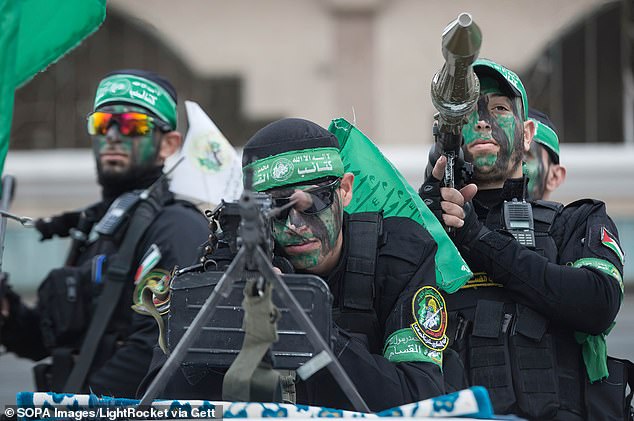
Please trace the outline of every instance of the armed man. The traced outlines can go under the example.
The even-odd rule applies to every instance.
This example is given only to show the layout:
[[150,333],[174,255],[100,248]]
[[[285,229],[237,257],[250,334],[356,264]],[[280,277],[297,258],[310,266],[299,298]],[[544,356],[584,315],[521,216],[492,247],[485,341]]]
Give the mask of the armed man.
[[[437,205],[441,222],[452,229],[452,239],[475,275],[459,292],[445,297],[450,312],[448,334],[452,348],[460,354],[471,385],[484,385],[490,393],[496,413],[515,414],[532,419],[578,420],[587,419],[618,419],[624,409],[619,407],[625,393],[625,385],[604,380],[616,373],[607,357],[605,338],[615,320],[623,295],[623,253],[619,245],[616,227],[607,214],[604,203],[590,199],[583,199],[565,206],[551,202],[527,202],[527,181],[522,171],[522,162],[529,149],[535,133],[535,123],[528,118],[527,96],[521,81],[515,73],[490,60],[478,60],[472,65],[481,86],[476,106],[462,129],[464,158],[474,166],[474,182],[459,189],[440,186],[447,160],[443,155],[436,161],[431,175],[421,187],[420,195],[427,202]],[[611,408],[616,408],[617,414],[610,414]],[[613,406],[602,399],[614,401]]]
[[35,309],[25,306],[18,295],[10,291],[2,304],[2,314],[6,316],[2,326],[1,339],[7,350],[35,361],[52,355],[52,365],[40,364],[35,369],[37,388],[42,391],[87,392],[132,398],[149,365],[158,332],[153,318],[136,314],[132,309],[134,288],[167,277],[174,266],[191,264],[197,257],[196,248],[206,240],[207,220],[192,204],[175,199],[163,174],[163,163],[167,157],[178,150],[181,144],[181,135],[177,130],[177,94],[170,82],[155,73],[141,70],[122,70],[108,74],[98,85],[93,110],[86,121],[96,162],[98,181],[102,188],[102,200],[80,212],[73,212],[36,222],[44,240],[56,235],[73,237],[73,244],[66,266],[51,271],[38,289],[38,301]]
[[[254,134],[243,149],[243,169],[254,173],[253,189],[270,194],[275,208],[286,209],[274,217],[272,229],[276,255],[287,259],[297,273],[317,275],[325,280],[334,298],[333,306],[334,354],[371,410],[379,410],[444,394],[441,344],[430,340],[425,343],[415,333],[411,326],[419,324],[424,332],[441,332],[440,343],[444,338],[444,322],[447,311],[435,286],[435,242],[429,233],[410,218],[392,217],[382,218],[380,214],[349,215],[343,210],[352,200],[354,175],[344,171],[337,138],[327,130],[308,120],[289,118],[271,123]],[[184,367],[169,381],[161,397],[195,399],[216,399],[220,397],[224,371],[213,369],[213,354],[200,368]],[[346,409],[352,407],[333,376],[323,370],[304,381],[298,380],[296,387],[296,403]],[[434,307],[428,320],[414,315],[412,309],[433,301]],[[161,354],[153,362],[149,378],[153,378],[167,359]]]
[[528,196],[533,200],[548,200],[553,192],[565,181],[566,175],[566,167],[560,163],[560,155],[559,140],[554,125],[546,114],[531,108],[529,110],[529,118],[535,123],[535,134],[528,153],[526,155],[526,174],[528,178]]

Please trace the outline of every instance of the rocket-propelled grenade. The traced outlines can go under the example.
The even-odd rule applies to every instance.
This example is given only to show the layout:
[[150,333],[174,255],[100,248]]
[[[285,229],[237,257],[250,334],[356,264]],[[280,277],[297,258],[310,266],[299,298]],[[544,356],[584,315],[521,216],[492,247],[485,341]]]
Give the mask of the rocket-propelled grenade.
[[[444,29],[442,36],[442,53],[445,59],[445,63],[440,71],[433,77],[431,89],[432,103],[439,113],[439,129],[444,132],[460,133],[465,117],[471,113],[477,101],[479,94],[479,82],[472,68],[472,64],[477,58],[482,40],[481,32],[469,13],[462,13]],[[448,125],[454,130],[446,130]]]
[[461,13],[456,20],[452,21],[443,31],[441,45],[445,63],[439,72],[434,75],[431,86],[431,94],[432,102],[437,111],[434,133],[436,137],[436,146],[448,159],[445,175],[445,185],[454,187],[454,159],[459,155],[462,141],[461,130],[468,116],[475,108],[479,95],[480,88],[478,79],[473,70],[472,65],[478,56],[482,40],[482,35],[480,30],[469,13]]

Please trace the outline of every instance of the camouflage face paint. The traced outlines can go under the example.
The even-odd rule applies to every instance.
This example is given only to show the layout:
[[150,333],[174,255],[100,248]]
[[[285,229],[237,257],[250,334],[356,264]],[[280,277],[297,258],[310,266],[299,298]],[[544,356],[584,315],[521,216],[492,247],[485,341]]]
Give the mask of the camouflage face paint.
[[[153,131],[145,136],[129,137],[119,134],[120,142],[117,143],[116,151],[126,155],[130,158],[130,166],[151,166],[154,162],[156,158],[158,150],[158,144],[155,131]],[[93,151],[97,158],[105,151],[112,147],[106,136],[100,135],[93,136]]]
[[343,210],[338,191],[332,205],[318,214],[308,215],[295,210],[290,212],[286,221],[273,220],[273,236],[277,244],[283,248],[305,244],[318,240],[318,247],[299,253],[286,253],[286,257],[290,260],[294,267],[299,270],[309,270],[321,263],[333,252],[342,228],[343,216]]
[[[108,141],[108,135],[92,135],[93,152],[96,158],[98,171],[103,175],[107,177],[111,174],[119,176],[137,170],[154,166],[158,152],[162,135],[159,130],[154,129],[144,136],[125,136],[120,133],[116,124],[108,130],[114,130],[114,133],[109,132],[112,138]],[[115,106],[105,107],[103,111],[110,112],[115,114],[133,111],[140,112],[146,112],[138,107],[132,107],[117,105]],[[105,153],[113,153],[120,154],[125,158],[112,165],[104,165],[100,157]]]
[[525,162],[526,162],[525,173],[529,180],[528,185],[528,194],[530,199],[535,200],[542,199],[545,191],[546,184],[546,180],[550,166],[549,159],[547,153],[544,154],[543,148],[538,142],[532,142],[529,152],[527,154]]
[[[523,154],[523,125],[518,110],[517,100],[509,100],[492,91],[481,95],[477,104],[477,110],[470,115],[467,123],[463,128],[463,135],[465,143],[463,149],[466,160],[474,164],[474,174],[476,182],[503,182],[517,167],[521,161]],[[471,148],[476,141],[494,141],[500,148],[496,151],[488,150],[484,151],[476,150],[472,152]],[[480,121],[484,122],[484,127],[477,128]],[[510,102],[510,110],[502,109]]]

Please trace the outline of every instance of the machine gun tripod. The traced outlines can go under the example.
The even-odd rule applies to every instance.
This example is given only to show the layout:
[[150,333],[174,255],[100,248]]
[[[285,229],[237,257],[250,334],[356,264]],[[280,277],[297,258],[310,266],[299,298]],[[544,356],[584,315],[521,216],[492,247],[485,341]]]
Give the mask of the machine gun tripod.
[[[233,284],[247,278],[247,285],[245,289],[245,302],[248,295],[268,298],[270,307],[274,308],[270,300],[272,287],[288,307],[290,313],[313,346],[314,356],[297,371],[304,380],[324,367],[328,368],[356,410],[363,412],[371,412],[324,338],[306,314],[296,298],[282,278],[274,269],[270,261],[271,233],[269,222],[271,215],[277,208],[265,213],[259,205],[255,193],[245,190],[239,202],[240,212],[239,242],[240,247],[235,257],[210,294],[163,366],[148,388],[139,405],[149,405],[162,391],[166,383],[180,365],[188,351],[200,334],[203,327],[210,321],[222,299],[228,297]],[[245,386],[241,388],[231,387],[232,399],[244,389],[248,397],[248,378],[236,379]],[[250,316],[245,312],[245,321]],[[231,375],[231,367],[226,375]]]

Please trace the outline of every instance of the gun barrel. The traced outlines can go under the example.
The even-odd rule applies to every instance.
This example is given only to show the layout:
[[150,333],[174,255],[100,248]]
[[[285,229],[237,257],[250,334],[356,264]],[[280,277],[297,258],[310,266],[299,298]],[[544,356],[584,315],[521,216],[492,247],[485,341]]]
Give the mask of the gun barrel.
[[431,91],[432,102],[439,113],[439,128],[441,132],[459,133],[464,119],[473,110],[479,95],[479,82],[471,66],[478,56],[482,40],[482,33],[469,13],[462,13],[443,30],[441,45],[445,63],[440,71],[433,76]]

